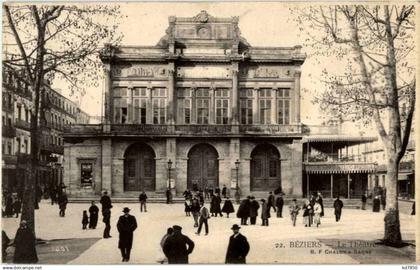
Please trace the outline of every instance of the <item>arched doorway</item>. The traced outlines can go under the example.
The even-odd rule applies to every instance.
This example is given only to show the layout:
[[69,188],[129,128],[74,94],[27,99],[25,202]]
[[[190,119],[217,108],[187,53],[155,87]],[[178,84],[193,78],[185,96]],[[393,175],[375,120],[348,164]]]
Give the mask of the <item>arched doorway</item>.
[[218,155],[216,150],[211,146],[207,144],[200,144],[195,146],[189,151],[188,156],[188,166],[187,187],[192,190],[197,189],[204,189],[206,186],[214,188],[218,186]]
[[251,191],[269,191],[274,190],[281,187],[280,155],[276,148],[272,145],[268,144],[258,145],[251,153]]
[[131,145],[126,151],[124,162],[124,191],[139,191],[143,190],[148,191],[155,191],[155,153],[151,147],[142,143]]

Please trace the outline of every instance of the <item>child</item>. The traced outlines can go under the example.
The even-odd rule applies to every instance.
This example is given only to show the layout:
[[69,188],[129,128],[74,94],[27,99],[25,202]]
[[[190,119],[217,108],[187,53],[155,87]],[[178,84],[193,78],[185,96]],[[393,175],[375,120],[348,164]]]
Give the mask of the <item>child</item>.
[[185,206],[185,210],[186,216],[190,216],[191,214],[190,215],[191,211],[191,202],[187,197],[184,204]]
[[85,209],[83,212],[82,224],[83,226],[82,228],[83,230],[87,229],[87,226],[89,222],[87,212]]
[[312,205],[310,204],[309,200],[306,200],[302,208],[303,212],[303,222],[305,226],[306,227],[310,227],[311,225],[310,221],[310,217],[312,209]]
[[292,205],[289,206],[289,209],[293,225],[294,227],[296,224],[296,219],[300,209],[298,205],[297,206],[297,202],[296,199],[293,199],[293,201]]

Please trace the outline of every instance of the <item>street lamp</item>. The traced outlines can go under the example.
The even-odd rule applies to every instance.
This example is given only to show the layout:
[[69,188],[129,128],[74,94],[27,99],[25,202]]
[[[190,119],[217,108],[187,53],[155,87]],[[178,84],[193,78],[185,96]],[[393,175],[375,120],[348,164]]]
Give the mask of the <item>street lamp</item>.
[[240,161],[238,160],[237,159],[235,163],[236,175],[236,182],[235,199],[236,203],[238,204],[240,203],[240,199],[239,182],[239,169]]
[[171,183],[171,173],[172,163],[171,159],[169,159],[167,165],[168,163],[168,187],[170,194],[169,200],[170,204],[172,202],[172,198]]

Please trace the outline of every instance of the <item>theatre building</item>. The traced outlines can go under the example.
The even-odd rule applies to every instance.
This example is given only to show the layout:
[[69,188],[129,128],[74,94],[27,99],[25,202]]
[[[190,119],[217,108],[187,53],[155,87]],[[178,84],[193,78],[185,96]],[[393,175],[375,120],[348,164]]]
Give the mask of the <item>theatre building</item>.
[[302,135],[300,113],[300,68],[306,57],[300,51],[301,47],[252,47],[240,34],[237,17],[227,18],[215,18],[203,11],[193,18],[169,17],[169,28],[156,46],[116,47],[106,45],[100,56],[105,67],[104,112],[104,122],[97,125],[72,125],[65,134],[65,182],[69,196],[92,196],[106,190],[114,196],[135,196],[141,189],[151,194],[163,194],[168,186],[178,195],[188,188],[221,187],[225,185],[233,192],[238,185],[242,195],[269,191],[281,187],[286,194],[302,196]]

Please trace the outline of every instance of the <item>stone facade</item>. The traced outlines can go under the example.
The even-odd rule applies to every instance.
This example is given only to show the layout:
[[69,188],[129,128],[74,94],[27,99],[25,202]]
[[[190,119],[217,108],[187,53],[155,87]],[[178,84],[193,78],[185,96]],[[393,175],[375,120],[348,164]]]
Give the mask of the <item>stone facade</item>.
[[[237,185],[236,179],[243,195],[269,191],[280,188],[288,195],[302,196],[302,133],[300,115],[300,68],[306,57],[300,51],[300,46],[267,48],[253,47],[240,35],[237,18],[215,18],[203,11],[193,18],[170,17],[166,34],[155,47],[115,47],[107,45],[101,53],[105,75],[105,86],[104,123],[97,125],[84,125],[74,126],[65,133],[65,183],[71,196],[94,196],[105,190],[116,196],[137,196],[140,190],[162,195],[169,185],[178,196],[187,188],[221,187],[225,184],[233,193]],[[168,160],[173,163],[169,171]]]

